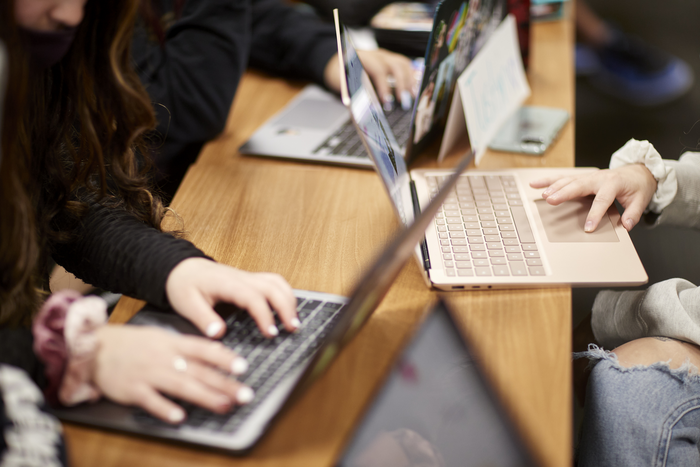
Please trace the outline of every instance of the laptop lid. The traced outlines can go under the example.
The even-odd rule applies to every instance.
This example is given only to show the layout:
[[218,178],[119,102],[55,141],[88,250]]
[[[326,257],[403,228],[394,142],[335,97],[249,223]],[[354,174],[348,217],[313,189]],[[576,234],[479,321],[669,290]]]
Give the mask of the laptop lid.
[[506,0],[476,1],[454,0],[444,0],[436,6],[433,26],[425,53],[424,72],[414,106],[413,122],[410,136],[406,144],[405,157],[408,165],[429,145],[444,132],[448,114],[453,98],[457,77],[461,74],[507,13]]
[[396,360],[390,372],[368,408],[336,466],[395,467],[406,465],[519,467],[536,465],[526,446],[483,371],[466,335],[460,332],[446,305],[441,301],[436,304]]

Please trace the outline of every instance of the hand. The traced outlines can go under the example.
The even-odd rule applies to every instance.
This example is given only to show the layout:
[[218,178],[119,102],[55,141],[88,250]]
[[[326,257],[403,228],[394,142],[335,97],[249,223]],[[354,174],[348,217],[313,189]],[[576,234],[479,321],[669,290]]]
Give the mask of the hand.
[[160,393],[196,404],[217,413],[224,413],[234,405],[249,403],[255,395],[252,390],[226,375],[232,374],[239,375],[247,371],[247,362],[220,343],[211,341],[205,338],[175,334],[159,328],[124,325],[118,326],[106,325],[97,330],[98,348],[95,358],[92,380],[104,395],[121,404],[139,406],[153,415],[169,423],[181,423],[187,415],[181,407]]
[[[407,111],[411,107],[411,99],[415,98],[418,84],[411,62],[407,57],[382,49],[374,50],[358,50],[358,54],[363,66],[372,80],[378,95],[384,104],[390,105],[395,101],[388,78],[393,78],[396,98]],[[324,72],[326,85],[331,89],[340,92],[339,58],[337,54],[327,64]]]
[[607,169],[577,176],[554,177],[538,180],[529,184],[534,188],[542,188],[547,187],[541,195],[550,205],[558,205],[569,200],[594,194],[595,197],[584,226],[585,232],[593,232],[616,198],[625,209],[621,217],[623,226],[629,231],[637,224],[656,191],[657,183],[649,170],[642,164],[630,164],[611,170]]
[[300,324],[296,314],[296,299],[290,286],[281,276],[271,273],[253,273],[240,270],[202,258],[190,258],[181,262],[171,271],[166,283],[166,294],[171,305],[179,314],[188,319],[208,337],[217,338],[223,335],[225,328],[224,320],[214,311],[213,306],[219,302],[227,302],[247,310],[257,324],[262,333],[268,337],[275,337],[278,333],[271,307],[276,311],[286,329],[291,332],[297,329]]

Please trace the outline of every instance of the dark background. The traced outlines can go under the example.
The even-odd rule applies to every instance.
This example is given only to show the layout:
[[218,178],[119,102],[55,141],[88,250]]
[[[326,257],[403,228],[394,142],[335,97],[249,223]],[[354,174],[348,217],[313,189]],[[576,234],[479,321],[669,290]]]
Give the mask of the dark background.
[[[678,159],[683,152],[692,149],[700,150],[700,6],[700,0],[588,0],[589,6],[603,18],[615,24],[618,28],[686,61],[694,71],[696,82],[691,91],[672,103],[653,108],[638,108],[603,95],[590,86],[585,78],[578,77],[576,87],[576,165],[581,166],[607,167],[611,154],[631,138],[650,141],[665,159]],[[700,285],[700,231],[667,227],[648,229],[638,226],[630,233],[649,276],[649,284],[673,277],[682,277]],[[597,289],[573,289],[574,326],[590,311]]]

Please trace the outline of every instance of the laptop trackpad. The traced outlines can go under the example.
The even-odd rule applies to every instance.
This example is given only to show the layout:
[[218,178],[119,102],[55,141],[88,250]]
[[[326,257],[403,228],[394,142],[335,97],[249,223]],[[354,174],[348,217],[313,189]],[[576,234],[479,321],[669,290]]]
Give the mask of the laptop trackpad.
[[549,205],[544,199],[535,201],[549,242],[553,243],[570,242],[619,242],[609,217],[605,215],[596,230],[591,233],[584,232],[584,224],[592,203],[592,198],[584,198],[565,202],[558,206]]
[[336,104],[327,100],[313,99],[302,99],[287,112],[286,112],[276,121],[276,125],[283,126],[300,128],[323,129],[329,128],[342,116],[348,116],[348,111],[346,107],[341,104]]

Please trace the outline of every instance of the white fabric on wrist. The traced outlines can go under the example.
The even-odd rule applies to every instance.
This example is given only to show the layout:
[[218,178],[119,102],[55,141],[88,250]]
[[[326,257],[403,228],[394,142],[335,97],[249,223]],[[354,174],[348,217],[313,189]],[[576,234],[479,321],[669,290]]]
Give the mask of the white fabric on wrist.
[[609,168],[614,169],[626,165],[638,163],[644,164],[657,182],[657,188],[646,210],[659,213],[672,202],[677,192],[677,177],[674,168],[666,165],[658,152],[650,142],[630,139],[625,145],[614,153],[611,158]]

